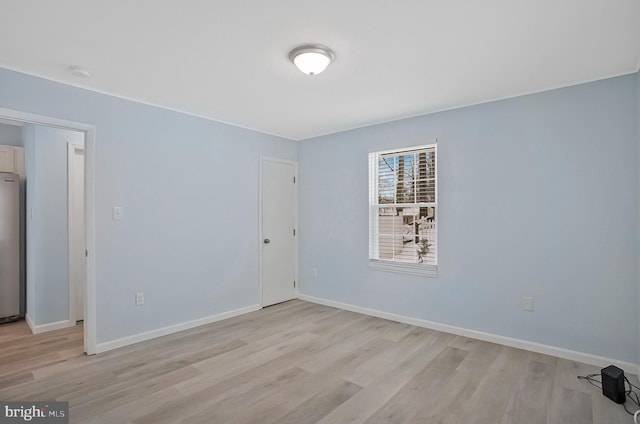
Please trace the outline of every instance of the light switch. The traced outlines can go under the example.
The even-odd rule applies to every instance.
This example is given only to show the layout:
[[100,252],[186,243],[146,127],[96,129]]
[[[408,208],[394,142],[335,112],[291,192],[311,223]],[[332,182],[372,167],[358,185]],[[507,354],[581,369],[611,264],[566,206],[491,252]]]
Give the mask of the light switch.
[[525,296],[525,297],[522,298],[522,310],[530,312],[534,311],[533,310],[533,299],[534,298]]
[[119,221],[123,219],[123,207],[121,207],[115,206],[117,207],[113,207],[113,220],[115,221]]

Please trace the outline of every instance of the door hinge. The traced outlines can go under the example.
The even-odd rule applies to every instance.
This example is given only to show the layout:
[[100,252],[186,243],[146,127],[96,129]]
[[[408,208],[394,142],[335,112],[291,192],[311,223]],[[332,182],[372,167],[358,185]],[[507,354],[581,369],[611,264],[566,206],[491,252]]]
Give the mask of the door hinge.
[[296,178],[294,175],[293,180],[294,185],[296,182]]
[[296,236],[296,230],[294,227],[293,232],[293,236]]
[[293,286],[295,289],[296,285],[296,283],[294,280],[293,282]]

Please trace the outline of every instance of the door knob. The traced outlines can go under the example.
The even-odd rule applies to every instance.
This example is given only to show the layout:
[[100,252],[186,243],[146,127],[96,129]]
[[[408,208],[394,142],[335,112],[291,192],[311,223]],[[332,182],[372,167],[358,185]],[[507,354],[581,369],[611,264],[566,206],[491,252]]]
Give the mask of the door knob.
[[270,243],[270,239],[266,238],[265,237],[264,242],[265,244],[269,244]]

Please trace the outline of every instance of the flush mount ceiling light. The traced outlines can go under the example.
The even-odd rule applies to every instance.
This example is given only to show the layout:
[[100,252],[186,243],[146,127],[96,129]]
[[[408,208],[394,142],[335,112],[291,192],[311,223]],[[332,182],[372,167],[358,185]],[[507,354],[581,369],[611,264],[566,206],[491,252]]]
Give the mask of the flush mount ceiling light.
[[86,78],[90,78],[93,74],[88,70],[80,66],[71,66],[70,65],[69,70],[73,75],[80,77]]
[[314,44],[310,45],[305,45],[296,48],[289,53],[289,58],[299,70],[308,75],[315,75],[320,73],[325,70],[335,57],[333,52],[328,48],[321,45]]

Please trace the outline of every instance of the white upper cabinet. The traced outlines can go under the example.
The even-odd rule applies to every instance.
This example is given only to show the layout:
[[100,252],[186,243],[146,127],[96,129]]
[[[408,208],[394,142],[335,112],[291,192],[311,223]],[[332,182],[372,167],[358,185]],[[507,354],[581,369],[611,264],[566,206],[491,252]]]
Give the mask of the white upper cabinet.
[[0,146],[0,172],[8,172],[12,173],[16,172],[15,159],[15,152],[12,147],[4,146]]

